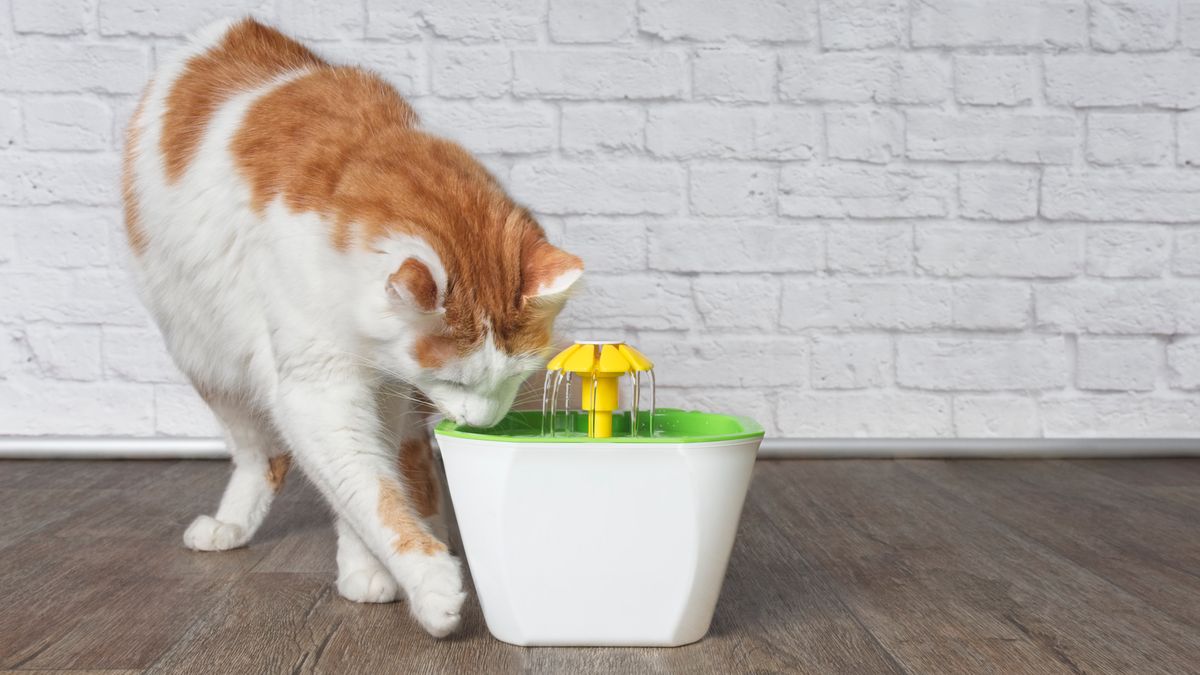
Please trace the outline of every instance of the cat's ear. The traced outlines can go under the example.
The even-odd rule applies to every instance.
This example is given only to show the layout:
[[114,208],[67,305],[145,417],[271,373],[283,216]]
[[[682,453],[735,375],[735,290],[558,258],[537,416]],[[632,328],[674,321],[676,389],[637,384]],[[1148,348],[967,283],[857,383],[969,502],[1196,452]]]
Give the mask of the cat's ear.
[[[434,270],[425,262],[414,257],[408,257],[388,278],[388,291],[397,301],[424,313],[433,313],[442,309],[444,300],[444,275],[436,273],[441,270]],[[439,277],[443,282],[439,285]]]
[[537,299],[542,302],[564,301],[582,276],[584,266],[581,259],[554,246],[542,238],[526,249],[522,263],[522,295],[526,300]]

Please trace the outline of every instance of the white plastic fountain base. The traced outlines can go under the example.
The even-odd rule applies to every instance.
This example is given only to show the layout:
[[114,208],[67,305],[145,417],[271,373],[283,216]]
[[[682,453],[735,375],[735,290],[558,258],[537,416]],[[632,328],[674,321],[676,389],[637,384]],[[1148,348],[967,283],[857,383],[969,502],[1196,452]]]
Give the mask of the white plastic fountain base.
[[700,640],[708,630],[722,583],[761,436],[702,442],[564,442],[474,438],[467,434],[447,435],[445,423],[437,433],[465,551],[489,631],[501,641],[524,646],[677,646]]

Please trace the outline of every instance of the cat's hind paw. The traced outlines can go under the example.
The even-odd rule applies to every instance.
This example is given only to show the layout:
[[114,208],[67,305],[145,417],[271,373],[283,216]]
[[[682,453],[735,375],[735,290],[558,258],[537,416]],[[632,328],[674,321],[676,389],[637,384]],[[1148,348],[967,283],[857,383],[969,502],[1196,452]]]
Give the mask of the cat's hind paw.
[[223,522],[205,514],[196,518],[187,529],[183,536],[184,543],[188,548],[199,551],[225,551],[246,545],[249,538],[244,528],[238,524]]
[[414,566],[418,582],[409,592],[412,613],[421,625],[430,635],[440,638],[452,633],[461,623],[461,608],[466,598],[462,585],[462,573],[458,561],[446,552],[425,556]]
[[358,569],[338,578],[337,585],[339,594],[348,600],[361,603],[390,603],[397,599],[399,592],[399,586],[387,571],[382,569]]

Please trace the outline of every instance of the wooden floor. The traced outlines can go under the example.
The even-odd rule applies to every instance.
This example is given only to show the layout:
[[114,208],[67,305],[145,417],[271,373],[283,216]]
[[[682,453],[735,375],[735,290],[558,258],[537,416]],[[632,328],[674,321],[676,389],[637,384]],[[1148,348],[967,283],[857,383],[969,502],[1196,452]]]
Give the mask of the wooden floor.
[[242,673],[630,672],[994,673],[1184,673],[1200,671],[1200,460],[1092,461],[910,461],[759,461],[711,634],[697,645],[673,649],[521,649],[491,639],[473,599],[458,637],[437,642],[420,633],[401,604],[363,607],[340,599],[333,588],[334,548],[327,512],[303,481],[290,482],[260,534],[247,550],[202,555],[182,549],[180,533],[194,515],[212,509],[228,470],[225,462],[0,462],[0,669]]

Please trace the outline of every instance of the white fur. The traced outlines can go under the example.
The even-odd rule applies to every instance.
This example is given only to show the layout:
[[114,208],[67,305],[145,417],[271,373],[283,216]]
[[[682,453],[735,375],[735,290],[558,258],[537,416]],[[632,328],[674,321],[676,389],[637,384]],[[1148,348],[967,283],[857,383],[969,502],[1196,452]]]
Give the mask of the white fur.
[[419,367],[412,354],[415,341],[441,313],[414,312],[387,292],[387,278],[410,256],[428,265],[442,295],[447,283],[444,265],[424,240],[403,236],[340,254],[329,243],[330,224],[314,214],[293,214],[277,201],[260,216],[249,209],[250,191],[235,167],[229,146],[250,105],[265,93],[304,72],[290,73],[263,87],[234,96],[215,113],[183,178],[169,186],[158,149],[165,98],[187,59],[219,42],[228,23],[200,32],[191,45],[158,69],[139,120],[133,176],[147,248],[132,261],[140,293],[160,326],[176,363],[210,399],[229,436],[236,468],[216,514],[197,517],[185,534],[185,544],[197,550],[223,550],[247,544],[265,515],[273,495],[266,479],[267,457],[287,451],[333,506],[338,522],[338,590],[344,597],[361,602],[387,602],[404,589],[416,617],[431,635],[445,635],[457,626],[464,595],[458,561],[448,554],[397,553],[392,546],[393,532],[380,520],[380,479],[398,481],[394,440],[414,431],[402,421],[382,422],[374,404],[384,388],[418,386],[450,417],[474,424],[491,424],[506,412],[521,381],[538,364],[532,359],[505,356],[489,338],[477,352],[430,372]]

